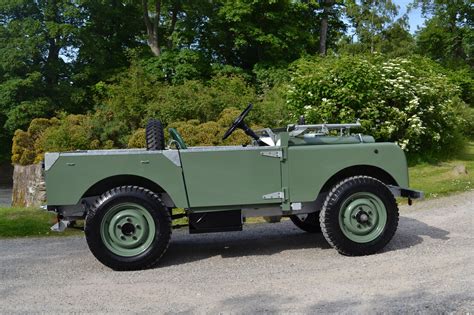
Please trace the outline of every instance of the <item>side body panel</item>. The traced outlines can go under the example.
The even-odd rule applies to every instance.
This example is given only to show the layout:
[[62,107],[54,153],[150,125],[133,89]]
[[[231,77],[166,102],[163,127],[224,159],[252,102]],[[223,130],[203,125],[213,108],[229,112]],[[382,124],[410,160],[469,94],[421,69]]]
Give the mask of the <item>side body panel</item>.
[[48,205],[74,205],[78,203],[85,192],[94,184],[106,178],[118,175],[134,175],[148,179],[156,183],[166,191],[178,207],[188,207],[181,167],[180,168],[177,150],[175,163],[167,157],[163,155],[162,151],[138,151],[132,152],[125,150],[115,150],[113,151],[102,151],[102,153],[61,153],[50,169],[45,171]]
[[205,207],[277,203],[281,203],[281,199],[264,199],[263,195],[282,191],[280,158],[262,155],[263,152],[272,152],[281,151],[281,147],[222,147],[211,150],[184,150],[180,151],[181,158],[189,200],[191,208],[200,207]]
[[289,181],[288,183],[290,199],[293,202],[306,202],[315,200],[319,192],[323,186],[333,175],[346,168],[359,165],[365,165],[377,167],[389,173],[395,180],[399,186],[408,188],[408,173],[406,159],[404,153],[396,144],[390,143],[362,143],[360,144],[318,145],[296,146],[291,146],[288,150],[288,161],[284,163],[289,163],[288,174]]

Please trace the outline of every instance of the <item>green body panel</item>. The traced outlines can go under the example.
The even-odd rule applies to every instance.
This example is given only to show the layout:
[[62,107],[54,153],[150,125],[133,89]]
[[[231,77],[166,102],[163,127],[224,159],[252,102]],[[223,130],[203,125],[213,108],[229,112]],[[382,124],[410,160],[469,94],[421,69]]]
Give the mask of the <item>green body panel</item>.
[[315,200],[319,192],[323,186],[333,175],[342,170],[351,166],[364,165],[377,167],[389,173],[395,180],[399,186],[408,188],[408,175],[406,159],[404,153],[396,144],[390,143],[360,143],[358,144],[318,145],[294,146],[290,146],[288,152],[288,161],[284,163],[289,163],[289,192],[291,201],[305,202]]
[[118,175],[134,175],[148,179],[156,183],[164,189],[178,207],[188,207],[187,202],[181,167],[175,164],[160,151],[120,150],[94,151],[75,153],[62,153],[50,169],[45,172],[47,188],[47,199],[49,205],[76,205],[88,189],[101,180]]
[[[196,147],[178,151],[174,150],[157,151],[135,150],[113,150],[61,153],[51,166],[51,155],[46,157],[46,177],[48,205],[57,206],[77,204],[89,188],[101,180],[118,175],[132,175],[145,178],[157,184],[166,191],[176,206],[201,211],[216,209],[233,209],[252,206],[280,205],[283,211],[290,211],[291,202],[309,202],[315,200],[324,184],[334,175],[344,169],[354,166],[372,166],[382,169],[394,178],[398,186],[408,188],[408,176],[406,160],[403,152],[397,145],[390,143],[322,144],[293,145],[287,133],[282,133],[280,138],[281,146],[265,147],[252,146],[206,147]],[[263,195],[282,193],[284,197],[267,198]]]
[[222,147],[220,148],[209,148],[209,150],[184,150],[180,152],[189,200],[191,208],[198,207],[257,204],[270,203],[278,203],[282,200],[265,200],[262,196],[271,193],[281,191],[281,183],[280,158],[264,156],[260,153],[267,151],[277,151],[282,149],[278,147]]

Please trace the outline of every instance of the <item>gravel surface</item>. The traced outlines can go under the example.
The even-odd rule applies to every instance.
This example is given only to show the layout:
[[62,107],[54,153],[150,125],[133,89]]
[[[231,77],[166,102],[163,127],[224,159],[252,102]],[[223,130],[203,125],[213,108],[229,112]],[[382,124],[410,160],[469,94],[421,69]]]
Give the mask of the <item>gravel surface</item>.
[[212,313],[227,312],[252,314],[256,312],[277,313],[283,312],[310,313],[474,313],[474,191],[462,194],[418,203],[412,207],[402,207],[399,228],[393,240],[382,253],[364,257],[344,257],[329,247],[321,235],[312,235],[300,231],[288,221],[277,224],[261,224],[247,225],[244,232],[191,235],[182,230],[174,232],[171,245],[160,266],[156,269],[136,272],[115,272],[101,265],[89,252],[83,237],[0,240],[0,313],[76,312],[151,313]]

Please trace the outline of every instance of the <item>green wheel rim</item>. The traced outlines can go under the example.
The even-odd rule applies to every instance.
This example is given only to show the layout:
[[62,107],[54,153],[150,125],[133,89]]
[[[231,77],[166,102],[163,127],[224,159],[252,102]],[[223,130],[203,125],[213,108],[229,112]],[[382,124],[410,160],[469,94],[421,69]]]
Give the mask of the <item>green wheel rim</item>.
[[122,203],[112,207],[105,215],[102,220],[100,230],[102,240],[105,246],[113,253],[119,256],[126,257],[131,257],[141,254],[149,248],[153,242],[156,232],[156,228],[155,223],[150,213],[143,207],[134,203]]
[[381,235],[385,228],[387,221],[387,213],[386,208],[381,199],[372,193],[364,192],[360,192],[352,195],[343,202],[339,217],[339,224],[342,231],[345,236],[352,241],[359,243],[366,243],[374,240]]

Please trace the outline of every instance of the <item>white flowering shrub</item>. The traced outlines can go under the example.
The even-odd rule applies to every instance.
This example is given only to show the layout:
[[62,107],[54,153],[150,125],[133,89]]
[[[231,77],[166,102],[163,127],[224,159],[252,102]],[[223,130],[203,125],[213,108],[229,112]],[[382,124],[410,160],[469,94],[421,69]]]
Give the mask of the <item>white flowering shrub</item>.
[[459,98],[460,89],[446,78],[432,61],[419,57],[407,59],[399,58],[386,61],[378,56],[367,59],[362,57],[344,56],[309,59],[301,59],[294,64],[287,99],[290,110],[295,117],[304,114],[308,123],[349,123],[361,118],[364,133],[373,135],[378,141],[390,141],[398,143],[408,154],[426,159],[435,158],[462,148],[462,130],[467,123],[462,114],[467,106]]

